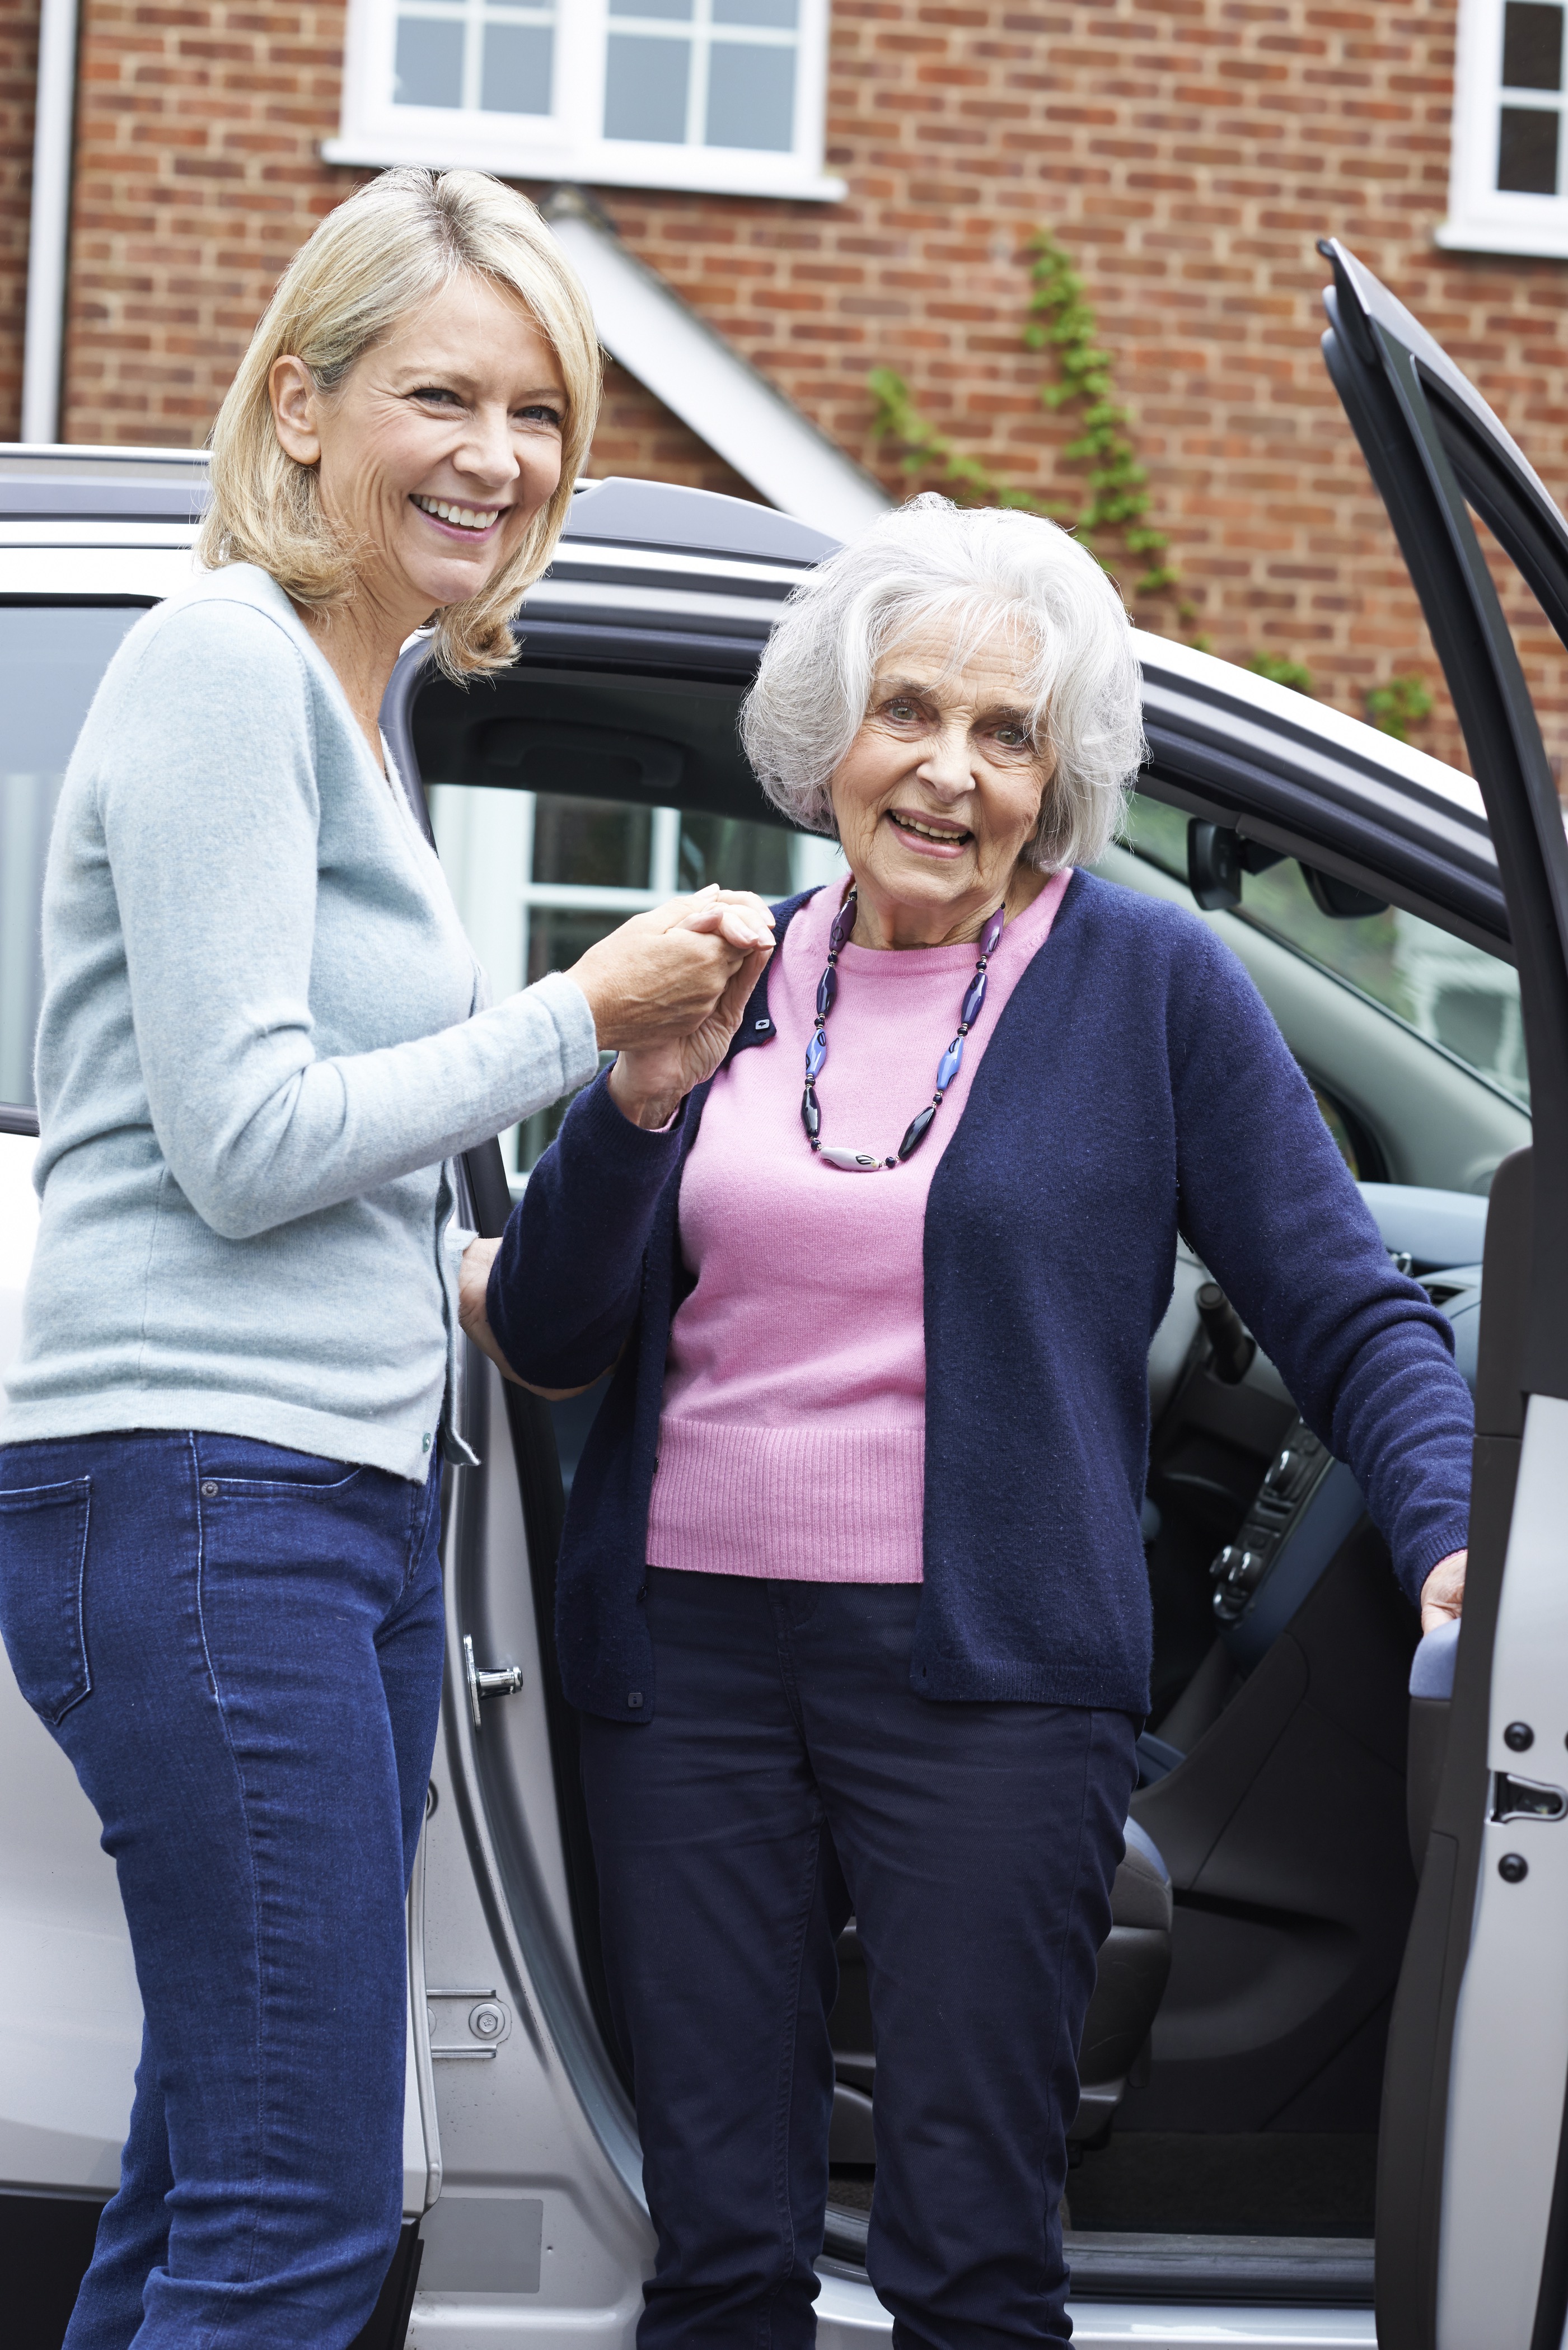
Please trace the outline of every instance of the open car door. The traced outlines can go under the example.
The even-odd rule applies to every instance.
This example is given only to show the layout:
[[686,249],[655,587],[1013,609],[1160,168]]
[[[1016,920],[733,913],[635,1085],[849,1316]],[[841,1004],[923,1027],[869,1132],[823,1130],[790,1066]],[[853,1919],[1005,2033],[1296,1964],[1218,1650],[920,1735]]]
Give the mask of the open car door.
[[1390,2036],[1379,2157],[1376,2260],[1377,2340],[1391,2350],[1560,2350],[1568,2313],[1568,842],[1554,782],[1515,648],[1471,516],[1480,515],[1568,646],[1568,525],[1517,447],[1442,349],[1350,253],[1332,243],[1324,357],[1398,537],[1443,666],[1490,817],[1518,968],[1534,1113],[1534,1146],[1504,1161],[1492,1188],[1487,1232],[1469,1587],[1435,1804]]

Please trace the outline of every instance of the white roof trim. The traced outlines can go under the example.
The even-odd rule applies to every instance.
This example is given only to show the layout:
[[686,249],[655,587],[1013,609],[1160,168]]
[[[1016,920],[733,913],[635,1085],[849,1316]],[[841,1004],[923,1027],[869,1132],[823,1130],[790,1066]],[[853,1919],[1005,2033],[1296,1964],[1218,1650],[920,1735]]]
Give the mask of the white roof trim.
[[890,502],[878,485],[630,251],[582,198],[564,189],[545,207],[545,216],[589,295],[602,343],[611,355],[776,508],[836,538],[849,537],[888,510]]

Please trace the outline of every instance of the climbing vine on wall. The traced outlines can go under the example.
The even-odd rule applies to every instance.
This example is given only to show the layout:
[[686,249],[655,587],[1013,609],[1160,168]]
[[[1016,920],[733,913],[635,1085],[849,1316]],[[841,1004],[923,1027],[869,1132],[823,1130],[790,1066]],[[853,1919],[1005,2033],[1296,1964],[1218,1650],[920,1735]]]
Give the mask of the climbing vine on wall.
[[1165,559],[1168,537],[1146,519],[1150,503],[1146,471],[1137,461],[1126,407],[1114,398],[1111,354],[1101,346],[1095,311],[1066,252],[1048,231],[1040,229],[1027,242],[1032,284],[1023,339],[1027,348],[1054,353],[1054,379],[1039,385],[1041,405],[1053,412],[1075,404],[1077,433],[1062,452],[1068,462],[1086,467],[1085,501],[1077,512],[1000,481],[981,460],[962,450],[917,408],[906,380],[892,369],[878,368],[867,380],[876,404],[874,432],[903,445],[902,470],[912,476],[935,473],[961,502],[1033,511],[1068,524],[1083,544],[1104,563],[1098,536],[1115,532],[1129,553],[1147,558],[1147,567],[1135,583],[1135,593],[1147,595],[1180,589],[1179,577]]

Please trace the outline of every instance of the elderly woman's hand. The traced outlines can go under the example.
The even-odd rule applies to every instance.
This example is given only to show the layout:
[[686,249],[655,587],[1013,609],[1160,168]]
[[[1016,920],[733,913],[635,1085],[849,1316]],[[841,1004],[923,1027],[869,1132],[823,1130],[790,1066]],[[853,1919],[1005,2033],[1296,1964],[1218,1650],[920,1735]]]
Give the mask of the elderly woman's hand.
[[609,1077],[609,1091],[624,1115],[639,1126],[652,1129],[667,1124],[690,1089],[714,1074],[728,1049],[752,992],[772,951],[773,912],[752,892],[706,890],[679,912],[675,930],[722,939],[743,955],[711,1014],[682,1035],[646,1046],[622,1051]]
[[1424,1635],[1440,1627],[1445,1623],[1461,1617],[1469,1550],[1449,1555],[1430,1571],[1422,1587],[1420,1602],[1421,1630]]
[[459,1320],[464,1333],[497,1366],[504,1377],[516,1384],[523,1385],[501,1351],[488,1320],[487,1295],[490,1272],[501,1245],[500,1238],[476,1237],[464,1251],[459,1267]]
[[711,1022],[738,975],[771,949],[771,917],[763,902],[751,893],[723,892],[712,886],[694,897],[679,899],[631,919],[587,951],[567,973],[580,988],[593,1012],[600,1049],[621,1051],[670,1046]]

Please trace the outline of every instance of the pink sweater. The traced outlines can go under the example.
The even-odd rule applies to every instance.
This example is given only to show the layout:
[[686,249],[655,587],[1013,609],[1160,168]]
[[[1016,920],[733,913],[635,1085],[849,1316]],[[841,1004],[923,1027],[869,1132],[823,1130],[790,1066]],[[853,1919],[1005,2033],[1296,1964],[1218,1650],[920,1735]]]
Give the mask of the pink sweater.
[[[683,1257],[697,1284],[672,1323],[648,1538],[648,1561],[660,1567],[829,1581],[919,1582],[922,1573],[925,1386],[923,1237],[928,1190],[998,1018],[1028,962],[1044,943],[1071,875],[1061,871],[1004,932],[991,963],[988,997],[956,1079],[922,1148],[899,1169],[862,1175],[830,1170],[812,1156],[799,1119],[804,1055],[840,890],[823,889],[792,922],[769,979],[775,1042],[739,1055],[713,1083],[680,1185],[680,1228]],[[825,1141],[893,1152],[909,1119],[928,1099],[979,951],[973,945],[884,952],[849,945],[840,956],[840,994],[828,1025],[829,1058],[818,1084]]]

